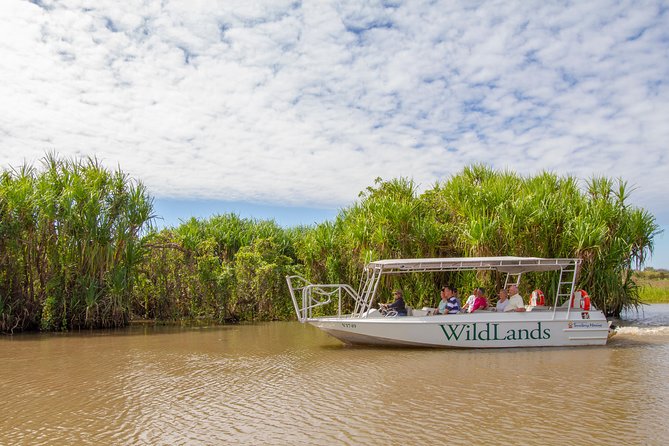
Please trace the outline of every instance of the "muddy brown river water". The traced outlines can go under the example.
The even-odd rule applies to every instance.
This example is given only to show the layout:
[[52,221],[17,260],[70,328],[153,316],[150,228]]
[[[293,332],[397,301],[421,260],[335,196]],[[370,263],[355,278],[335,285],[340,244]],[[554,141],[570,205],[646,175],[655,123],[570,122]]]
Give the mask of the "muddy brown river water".
[[312,327],[294,322],[199,328],[135,326],[117,331],[57,334],[32,334],[0,337],[0,445],[133,444],[149,445],[298,444],[334,445],[343,444],[525,444],[552,445],[669,444],[669,305],[652,305],[640,314],[627,314],[618,333],[606,347],[473,350],[348,348]]

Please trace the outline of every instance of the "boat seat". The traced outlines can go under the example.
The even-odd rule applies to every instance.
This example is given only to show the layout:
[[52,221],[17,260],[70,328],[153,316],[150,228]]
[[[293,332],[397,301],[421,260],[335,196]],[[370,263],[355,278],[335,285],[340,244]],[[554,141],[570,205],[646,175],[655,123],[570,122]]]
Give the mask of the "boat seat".
[[533,306],[531,305],[527,305],[526,307],[526,311],[545,311],[549,309],[549,307],[542,305]]
[[423,310],[413,309],[411,311],[411,315],[416,317],[420,317],[427,316],[431,314],[431,311],[427,310]]

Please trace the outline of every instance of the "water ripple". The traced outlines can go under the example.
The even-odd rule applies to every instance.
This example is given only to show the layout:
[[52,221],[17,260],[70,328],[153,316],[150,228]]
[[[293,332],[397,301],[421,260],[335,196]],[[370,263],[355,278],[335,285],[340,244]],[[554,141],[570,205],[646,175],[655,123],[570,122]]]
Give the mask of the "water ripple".
[[7,411],[0,421],[0,444],[178,444],[311,444],[472,444],[493,443],[561,445],[568,439],[581,444],[637,443],[661,445],[669,432],[665,414],[669,412],[669,334],[666,327],[623,327],[608,347],[477,350],[437,350],[346,348],[311,327],[298,324],[279,323],[198,330],[157,330],[149,335],[43,337],[17,342],[1,341],[0,358],[7,366],[0,370],[0,395]]

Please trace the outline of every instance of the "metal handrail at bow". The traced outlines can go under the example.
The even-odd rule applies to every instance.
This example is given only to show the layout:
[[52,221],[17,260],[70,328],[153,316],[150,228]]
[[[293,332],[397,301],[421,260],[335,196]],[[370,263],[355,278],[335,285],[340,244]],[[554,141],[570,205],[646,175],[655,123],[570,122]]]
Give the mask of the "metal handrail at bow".
[[[313,309],[324,306],[331,303],[334,296],[336,296],[338,309],[338,317],[342,317],[342,293],[349,296],[356,302],[356,306],[362,303],[362,300],[355,290],[348,284],[313,284],[309,282],[304,278],[298,275],[286,276],[289,289],[296,313],[299,321],[304,322],[311,317]],[[301,303],[298,299],[298,292],[301,296]]]

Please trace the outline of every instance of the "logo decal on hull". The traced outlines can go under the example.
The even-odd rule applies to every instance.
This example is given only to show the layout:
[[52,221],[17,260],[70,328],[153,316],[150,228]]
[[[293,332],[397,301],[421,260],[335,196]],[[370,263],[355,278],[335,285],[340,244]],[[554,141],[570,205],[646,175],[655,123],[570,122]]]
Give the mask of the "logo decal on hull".
[[575,328],[605,328],[605,324],[600,322],[596,322],[590,321],[592,322],[587,322],[583,321],[585,322],[577,322],[573,324],[574,329]]

